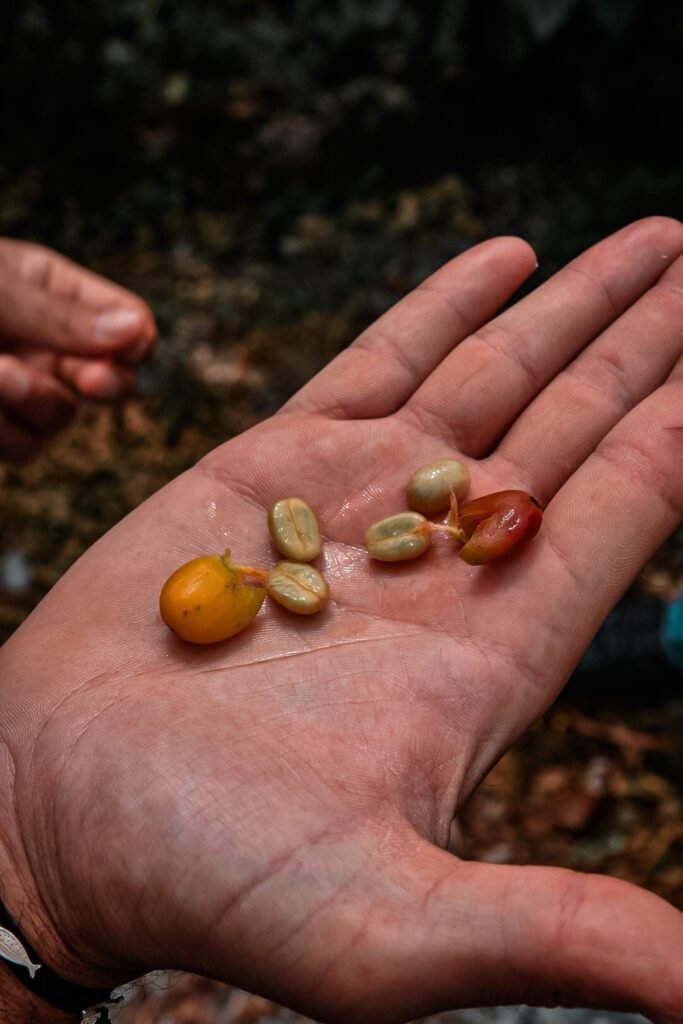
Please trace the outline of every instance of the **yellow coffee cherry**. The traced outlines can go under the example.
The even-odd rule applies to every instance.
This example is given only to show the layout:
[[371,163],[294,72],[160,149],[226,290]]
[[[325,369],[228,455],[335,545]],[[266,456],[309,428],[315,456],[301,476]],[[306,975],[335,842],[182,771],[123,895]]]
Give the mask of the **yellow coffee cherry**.
[[322,539],[316,516],[311,508],[303,499],[296,497],[289,497],[278,500],[271,508],[268,517],[269,532],[277,549],[288,559],[300,562],[310,562],[319,555],[322,548]]
[[455,493],[458,502],[462,501],[466,495],[470,485],[470,476],[466,466],[460,461],[453,459],[442,459],[426,465],[417,470],[410,479],[407,488],[408,505],[414,510],[425,515],[432,515],[449,509],[451,492]]
[[163,586],[160,597],[160,610],[163,621],[182,639],[197,644],[208,644],[224,640],[239,632],[252,622],[264,601],[265,589],[247,582],[241,570],[230,560],[230,550],[221,555],[198,557],[181,566],[169,578]]

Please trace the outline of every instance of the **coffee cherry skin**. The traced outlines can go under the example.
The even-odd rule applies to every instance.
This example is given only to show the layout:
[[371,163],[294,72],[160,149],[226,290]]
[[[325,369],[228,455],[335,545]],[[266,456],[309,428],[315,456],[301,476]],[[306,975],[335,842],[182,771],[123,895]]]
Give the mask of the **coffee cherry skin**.
[[262,605],[265,595],[265,588],[247,582],[232,562],[227,551],[225,555],[201,556],[182,565],[166,581],[160,595],[160,611],[163,621],[182,639],[195,644],[209,644],[224,640],[238,633],[251,623]]
[[464,504],[458,509],[458,524],[468,539],[459,552],[461,558],[471,565],[487,564],[506,556],[521,543],[526,543],[537,534],[542,522],[543,512],[535,498],[522,490],[506,490],[487,495]]

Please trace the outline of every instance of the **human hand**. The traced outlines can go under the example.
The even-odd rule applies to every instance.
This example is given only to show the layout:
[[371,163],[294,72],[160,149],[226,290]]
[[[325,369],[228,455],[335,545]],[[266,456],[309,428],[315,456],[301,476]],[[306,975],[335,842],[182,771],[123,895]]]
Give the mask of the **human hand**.
[[134,386],[134,367],[149,351],[157,334],[154,319],[147,305],[135,295],[40,245],[0,238],[0,458],[23,461],[69,420],[80,397],[105,401],[119,399],[130,393]]
[[[74,980],[100,985],[164,966],[196,971],[255,990],[326,1021],[401,1021],[445,1007],[517,1002],[635,1008],[658,1018],[683,1016],[683,916],[662,900],[619,880],[556,869],[467,863],[444,851],[453,815],[504,751],[554,700],[602,618],[681,517],[683,225],[662,218],[638,222],[599,244],[498,317],[496,311],[535,267],[529,246],[511,237],[485,242],[455,259],[383,317],[270,420],[227,443],[149,500],[92,548],[63,578],[0,652],[0,750],[8,766],[0,775],[0,873],[4,898],[50,966]],[[175,638],[158,619],[157,597],[164,579],[184,560],[230,546],[237,561],[265,566],[275,560],[267,538],[266,511],[274,499],[300,493],[317,511],[326,540],[320,563],[333,597],[325,613],[302,620],[271,604],[246,631],[223,644],[197,649]],[[420,561],[387,566],[369,561],[361,540],[369,523],[403,507],[405,482],[417,465],[460,451],[472,474],[472,496],[513,486],[531,491],[547,508],[539,538],[500,564],[473,569],[437,541]]]

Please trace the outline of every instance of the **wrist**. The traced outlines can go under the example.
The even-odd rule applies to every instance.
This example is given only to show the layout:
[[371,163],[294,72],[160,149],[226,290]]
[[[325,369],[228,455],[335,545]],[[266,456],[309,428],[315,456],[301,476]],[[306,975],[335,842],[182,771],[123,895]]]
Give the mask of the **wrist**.
[[[56,893],[46,900],[40,884],[33,874],[27,854],[27,840],[15,815],[16,797],[13,786],[12,759],[0,740],[0,920],[2,945],[0,943],[0,1024],[39,1020],[43,1024],[57,1024],[79,1018],[81,1010],[103,1000],[114,986],[124,980],[118,972],[110,971],[98,958],[90,957],[77,934],[68,934],[64,923],[67,918],[56,909],[65,900]],[[47,856],[47,869],[41,885],[54,876]],[[24,964],[41,965],[30,972]],[[21,952],[16,956],[15,939]]]
[[[0,1024],[7,1022],[39,1021],[43,1024],[56,1024],[81,1018],[84,1010],[110,1002],[112,984],[97,988],[90,979],[91,972],[67,954],[56,933],[50,934],[38,926],[43,914],[27,912],[26,903],[22,901],[21,926],[16,922],[2,900],[0,904]],[[25,932],[24,928],[42,936],[40,952]],[[0,889],[7,878],[5,872],[0,878]]]
[[78,1019],[77,1015],[69,1014],[50,1005],[30,991],[13,973],[6,963],[0,959],[0,1024],[60,1024],[69,1024]]
[[90,1017],[94,1016],[95,1008],[112,1001],[110,988],[95,990],[70,981],[52,971],[41,955],[37,952],[3,903],[0,902],[0,957],[4,958],[10,970],[23,986],[40,1000],[66,1013],[79,1014],[86,1008]]

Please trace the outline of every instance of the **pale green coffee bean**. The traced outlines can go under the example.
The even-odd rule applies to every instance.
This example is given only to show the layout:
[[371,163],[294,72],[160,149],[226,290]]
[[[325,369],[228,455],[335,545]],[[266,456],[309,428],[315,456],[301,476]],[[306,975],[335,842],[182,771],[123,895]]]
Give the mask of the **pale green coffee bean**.
[[275,546],[287,558],[308,563],[319,555],[322,548],[322,539],[315,513],[303,499],[296,497],[288,497],[278,501],[271,507],[268,517],[268,527]]
[[459,502],[463,500],[470,486],[470,475],[465,465],[456,459],[442,459],[421,467],[411,476],[407,489],[408,502],[411,508],[426,515],[432,515],[449,509],[451,490],[454,491]]
[[365,541],[369,554],[377,560],[389,562],[407,560],[419,557],[431,544],[431,532],[424,516],[416,512],[402,512],[379,521],[372,525],[365,534]]
[[329,598],[329,588],[321,574],[309,564],[284,561],[277,564],[268,574],[266,581],[266,590],[271,597],[287,609],[298,614],[309,615],[318,612],[325,606]]

